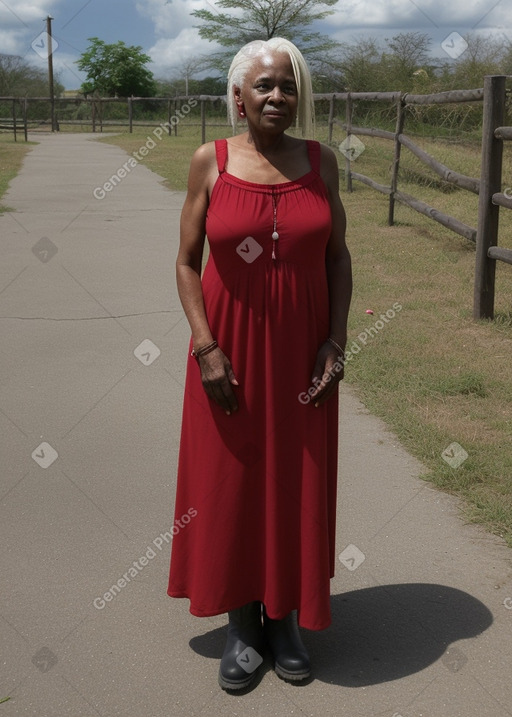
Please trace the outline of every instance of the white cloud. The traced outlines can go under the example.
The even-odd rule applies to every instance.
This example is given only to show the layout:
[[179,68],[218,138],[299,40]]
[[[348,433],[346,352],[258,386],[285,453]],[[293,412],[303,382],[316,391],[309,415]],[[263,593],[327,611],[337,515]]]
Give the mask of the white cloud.
[[[148,52],[151,57],[155,67],[153,71],[156,75],[171,68],[176,68],[186,61],[200,57],[202,55],[211,55],[218,47],[214,44],[200,38],[195,28],[186,28],[181,31],[177,37],[169,38],[160,38]],[[196,74],[200,74],[200,68]]]
[[13,54],[23,56],[29,61],[37,61],[37,57],[31,47],[32,42],[46,27],[44,21],[47,16],[52,14],[52,10],[63,0],[33,0],[29,2],[10,0],[1,0],[0,5],[0,53],[5,54]]
[[496,3],[491,0],[435,0],[341,0],[335,7],[335,14],[329,17],[329,23],[334,27],[347,30],[375,28],[387,28],[391,31],[405,27],[411,30],[433,31],[443,28],[460,29],[465,32],[469,29],[486,28],[492,30],[512,27],[512,4],[507,0]]
[[0,4],[0,24],[3,29],[11,29],[16,32],[24,30],[27,32],[33,31],[36,27],[42,26],[42,22],[51,12],[62,0],[34,0],[27,2],[16,0],[3,0]]
[[136,8],[141,15],[149,17],[153,21],[155,28],[155,34],[158,38],[163,36],[173,38],[178,36],[185,29],[189,29],[195,24],[199,24],[199,20],[190,16],[192,11],[204,7],[208,7],[208,3],[196,0],[138,0],[136,3]]
[[26,45],[25,39],[26,33],[22,30],[15,30],[13,29],[5,30],[2,25],[0,32],[0,42],[1,54],[12,55],[20,54],[18,49],[22,46]]
[[141,15],[148,17],[153,21],[155,28],[156,43],[147,50],[153,61],[153,71],[156,76],[163,76],[172,68],[177,68],[185,62],[196,58],[202,55],[209,55],[218,50],[219,46],[200,37],[197,27],[201,21],[191,16],[193,10],[204,8],[212,9],[212,4],[202,0],[139,0],[136,4],[136,8]]

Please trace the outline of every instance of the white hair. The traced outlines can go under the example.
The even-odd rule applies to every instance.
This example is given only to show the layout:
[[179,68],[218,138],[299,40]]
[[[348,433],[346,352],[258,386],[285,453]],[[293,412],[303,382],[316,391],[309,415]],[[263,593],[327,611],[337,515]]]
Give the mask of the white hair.
[[311,135],[314,121],[314,106],[310,71],[302,54],[293,43],[283,38],[274,37],[266,41],[260,40],[250,42],[240,49],[233,59],[228,73],[227,96],[228,117],[235,133],[238,119],[238,112],[234,94],[234,87],[242,87],[246,75],[256,60],[270,52],[284,52],[288,54],[291,64],[297,88],[298,101],[297,116],[302,129],[303,136]]

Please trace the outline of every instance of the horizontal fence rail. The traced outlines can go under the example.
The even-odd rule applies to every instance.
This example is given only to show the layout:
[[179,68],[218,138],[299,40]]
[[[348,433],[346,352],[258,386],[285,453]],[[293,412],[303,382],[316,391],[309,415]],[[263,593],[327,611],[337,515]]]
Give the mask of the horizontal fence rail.
[[[501,126],[505,115],[506,87],[506,76],[490,76],[485,78],[484,87],[470,90],[457,90],[426,95],[416,95],[405,93],[340,93],[321,97],[330,100],[329,123],[329,140],[332,141],[333,126],[340,126],[345,130],[350,141],[350,136],[374,137],[394,142],[394,153],[389,187],[361,173],[352,171],[352,157],[346,152],[345,171],[347,191],[352,192],[352,181],[356,180],[389,197],[388,225],[394,225],[395,202],[399,202],[428,217],[476,244],[473,314],[475,319],[494,318],[495,277],[496,260],[512,264],[512,250],[498,247],[498,208],[512,209],[512,196],[501,192],[502,176],[502,151],[503,141],[512,140],[512,127]],[[482,155],[480,178],[471,177],[452,170],[420,147],[404,133],[406,111],[408,107],[478,102],[483,104]],[[478,227],[473,227],[437,209],[418,198],[399,190],[398,183],[402,147],[406,148],[417,158],[446,182],[479,196]],[[352,124],[354,102],[362,99],[396,104],[396,121],[395,132],[373,127],[360,127]],[[345,121],[336,117],[335,103],[338,99],[345,102]]]
[[[373,137],[393,142],[394,148],[389,185],[385,185],[363,174],[352,170],[353,158],[351,152],[345,152],[345,174],[347,191],[351,192],[353,179],[389,197],[388,224],[394,225],[395,202],[400,202],[475,243],[476,253],[473,311],[474,318],[494,318],[495,273],[496,261],[512,264],[512,250],[498,247],[498,228],[499,208],[512,210],[512,195],[501,191],[503,143],[512,140],[512,127],[504,126],[506,94],[506,76],[487,76],[483,88],[468,90],[456,90],[423,95],[399,92],[349,92],[313,94],[314,101],[328,101],[328,143],[332,145],[334,128],[341,127],[346,133],[350,145],[352,136]],[[201,127],[201,142],[206,142],[206,126],[229,126],[226,122],[206,123],[206,105],[217,103],[225,116],[226,96],[187,96],[147,98],[97,98],[93,97],[55,98],[53,104],[49,97],[32,98],[0,97],[0,103],[8,103],[11,108],[11,118],[0,118],[0,130],[12,130],[16,141],[18,131],[22,129],[26,142],[28,125],[39,127],[45,124],[58,128],[59,123],[72,126],[90,124],[93,132],[104,127],[124,126],[132,133],[134,127],[165,127],[169,135],[177,133],[178,121],[173,121],[192,101],[199,106],[200,121],[186,124]],[[481,178],[470,177],[450,169],[416,144],[404,131],[407,108],[450,104],[483,103]],[[478,195],[478,227],[472,227],[426,203],[421,199],[401,191],[398,186],[402,146],[411,152],[417,159],[449,184]],[[360,102],[377,102],[396,107],[395,132],[376,127],[361,127],[353,124],[354,104]],[[147,106],[162,105],[166,108],[167,123],[141,119],[134,116],[135,108],[143,103]],[[61,115],[56,122],[54,117],[44,119],[29,119],[29,108],[38,102],[46,103],[48,109]],[[80,107],[85,103],[91,116],[81,119],[61,118],[65,108]],[[115,103],[127,106],[125,119],[105,116],[105,108]],[[337,116],[337,108],[341,102],[345,107],[344,117]]]

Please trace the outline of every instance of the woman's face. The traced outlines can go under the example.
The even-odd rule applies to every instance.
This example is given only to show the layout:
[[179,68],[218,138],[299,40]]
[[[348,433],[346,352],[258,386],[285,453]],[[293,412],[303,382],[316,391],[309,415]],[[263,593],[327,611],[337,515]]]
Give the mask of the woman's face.
[[246,75],[241,89],[235,87],[235,98],[239,107],[242,102],[249,126],[273,133],[283,132],[294,122],[297,110],[298,100],[297,88],[289,56],[284,52],[277,52],[258,56]]

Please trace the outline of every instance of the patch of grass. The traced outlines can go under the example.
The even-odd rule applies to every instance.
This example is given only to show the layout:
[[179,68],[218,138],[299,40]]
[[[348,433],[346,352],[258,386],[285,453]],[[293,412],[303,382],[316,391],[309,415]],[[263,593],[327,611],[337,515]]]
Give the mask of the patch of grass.
[[[178,126],[178,136],[164,134],[161,140],[156,139],[152,132],[152,128],[134,128],[133,134],[121,133],[113,135],[103,134],[100,141],[104,141],[115,145],[123,149],[130,154],[138,152],[145,144],[149,136],[156,142],[156,147],[149,151],[143,163],[150,169],[159,175],[165,178],[165,184],[174,190],[185,191],[187,186],[188,169],[191,157],[193,153],[201,143],[201,127],[186,125],[183,120]],[[208,128],[207,141],[229,136],[229,128],[224,127]]]
[[425,392],[429,392],[441,396],[453,396],[462,395],[464,396],[475,395],[483,398],[487,396],[488,392],[485,385],[485,377],[472,371],[465,371],[456,375],[448,375],[440,376],[428,382],[425,388]]
[[[22,164],[24,157],[34,143],[21,141],[15,142],[12,135],[0,133],[0,201],[7,190],[10,182],[17,174]],[[0,202],[0,214],[11,210]]]
[[[472,302],[475,254],[475,245],[406,206],[396,205],[396,226],[387,226],[388,198],[355,181],[353,192],[341,192],[348,216],[348,242],[353,258],[355,289],[349,321],[350,343],[357,340],[362,348],[347,365],[346,377],[370,411],[379,416],[394,430],[405,447],[428,467],[424,478],[464,500],[466,519],[480,523],[512,544],[512,267],[497,263],[496,321],[472,321]],[[418,181],[414,174],[418,166],[416,158],[404,151],[402,167],[412,169],[401,178],[400,189],[476,227],[478,197],[466,191],[442,192],[436,175],[432,173],[433,182]],[[201,141],[200,130],[181,122],[178,128],[178,137],[166,137],[148,155],[144,163],[166,179],[171,188],[185,190],[190,156]],[[470,176],[479,177],[480,148],[478,143],[449,141],[422,137],[417,142],[445,165]],[[388,185],[393,146],[383,140],[364,137],[366,149],[354,163],[354,170]],[[138,131],[133,134],[104,138],[131,152],[141,148],[149,132]],[[467,451],[469,457],[456,470],[443,460],[443,451],[455,441]],[[501,210],[499,245],[512,248],[512,211]],[[402,308],[382,328],[369,332],[381,313],[385,314],[397,301]],[[507,149],[504,165],[504,186],[512,186],[512,152]],[[229,135],[229,128],[208,129],[207,140]],[[317,139],[326,142],[326,128],[317,128]],[[341,142],[345,133],[336,129],[333,144]],[[340,175],[343,183],[344,158],[340,155]],[[374,316],[366,315],[366,309],[373,309]],[[427,175],[431,172],[422,166],[421,173]]]

